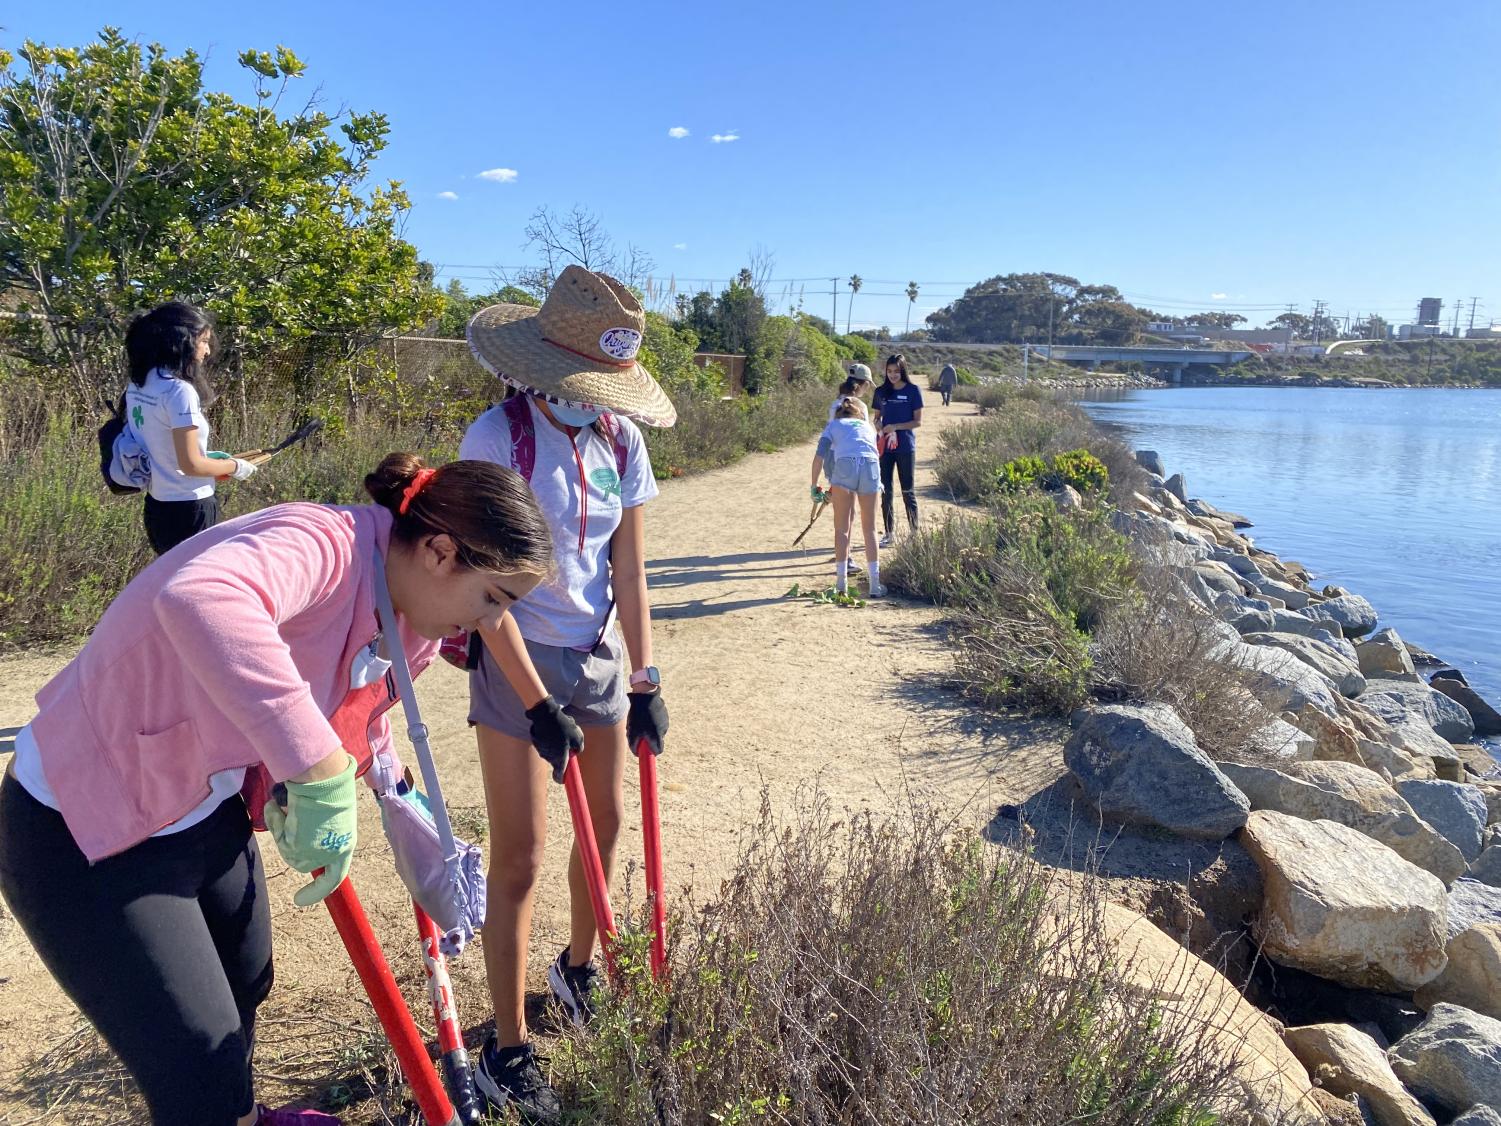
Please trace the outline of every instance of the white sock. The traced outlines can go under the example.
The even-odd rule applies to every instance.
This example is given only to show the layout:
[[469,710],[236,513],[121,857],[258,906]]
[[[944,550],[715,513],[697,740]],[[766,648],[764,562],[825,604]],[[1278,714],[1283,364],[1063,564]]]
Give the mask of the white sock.
[[836,589],[841,592],[847,590],[848,564],[847,560],[841,560],[836,563]]
[[880,585],[880,566],[878,561],[867,562],[866,568],[869,581],[872,586]]

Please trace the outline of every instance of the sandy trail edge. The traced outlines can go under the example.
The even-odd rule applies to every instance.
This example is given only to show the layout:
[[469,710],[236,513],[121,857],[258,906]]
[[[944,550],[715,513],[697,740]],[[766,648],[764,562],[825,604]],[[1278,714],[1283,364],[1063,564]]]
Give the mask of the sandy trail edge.
[[[784,599],[790,585],[823,586],[832,582],[831,520],[826,515],[797,551],[788,546],[807,519],[807,480],[812,444],[751,456],[729,467],[665,484],[647,516],[656,653],[671,714],[670,748],[660,761],[662,818],[669,893],[690,882],[703,898],[734,858],[738,835],[755,827],[763,786],[776,808],[787,809],[816,781],[839,811],[902,806],[910,794],[977,827],[989,819],[999,802],[1019,802],[1054,779],[1061,768],[1057,726],[978,716],[943,685],[951,665],[935,609],[894,599],[851,610]],[[371,1012],[325,914],[292,907],[293,875],[265,849],[276,938],[277,985],[262,1012],[257,1059],[259,1095],[272,1102],[309,1093],[301,1078],[349,1073],[349,1048],[370,1044]],[[120,1122],[126,1091],[114,1060],[78,1030],[82,1019],[51,980],[14,922],[0,911],[0,1124]],[[423,1030],[431,1031],[407,899],[392,869],[373,802],[361,802],[361,844],[353,877]],[[419,693],[459,829],[473,838],[483,821],[483,800],[463,676],[440,664],[419,681]],[[566,856],[570,830],[561,788],[549,810],[552,839],[537,896],[532,955],[532,988],[542,989],[545,966],[567,940]],[[71,657],[71,651],[0,661],[0,728],[29,721],[32,694]],[[973,405],[930,406],[921,436],[917,477],[925,522],[950,507],[937,493],[931,463],[938,433],[975,417]],[[481,956],[476,949],[453,966],[461,1016],[472,1034],[490,1019]],[[620,856],[625,862],[641,857],[639,802],[631,770]],[[350,1123],[391,1121],[369,1102],[344,1112]],[[635,872],[629,897],[641,903],[641,879]]]

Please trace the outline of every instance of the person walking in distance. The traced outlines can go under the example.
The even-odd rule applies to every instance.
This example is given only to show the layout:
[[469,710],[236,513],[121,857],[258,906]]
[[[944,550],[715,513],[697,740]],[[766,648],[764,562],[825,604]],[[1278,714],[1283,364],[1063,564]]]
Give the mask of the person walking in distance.
[[884,533],[879,545],[884,548],[891,546],[894,538],[893,475],[899,478],[909,531],[915,531],[918,523],[917,503],[914,488],[915,430],[921,426],[923,406],[921,391],[910,379],[905,359],[899,353],[888,356],[885,366],[885,382],[874,391],[872,406],[879,440],[881,482],[883,487],[882,510]]
[[124,395],[125,422],[148,457],[151,469],[143,516],[147,539],[159,556],[189,537],[217,524],[221,516],[215,483],[224,477],[243,481],[257,471],[254,464],[209,451],[210,427],[202,411],[215,398],[206,371],[217,344],[211,320],[202,310],[182,302],[167,302],[135,318],[126,331],[125,346],[129,367],[129,384]]
[[854,510],[857,502],[860,511],[871,598],[881,597],[887,592],[880,578],[875,526],[875,499],[881,488],[875,431],[868,421],[866,405],[855,397],[847,397],[841,401],[834,420],[827,425],[818,444],[820,456],[813,464],[812,492],[818,496],[818,470],[827,464],[835,520],[836,590],[841,594],[847,591],[850,536]]
[[957,371],[952,363],[946,363],[941,371],[938,382],[938,389],[941,393],[943,405],[947,407],[951,404],[953,393],[958,383]]
[[[560,781],[569,755],[576,752],[601,860],[608,877],[624,813],[623,775],[630,752],[660,753],[668,723],[652,652],[643,506],[659,492],[638,425],[672,426],[677,413],[664,391],[635,359],[646,327],[644,310],[633,293],[614,279],[572,265],[561,273],[540,308],[505,303],[480,310],[468,323],[467,338],[478,361],[518,394],[476,419],[462,440],[460,454],[514,468],[529,481],[555,537],[555,572],[494,629],[484,629],[470,679],[470,724],[475,725],[489,816],[491,853],[484,951],[497,1032],[482,1052],[475,1082],[494,1108],[511,1107],[528,1123],[560,1122],[562,1107],[533,1050],[525,1015],[525,990],[533,899],[546,838],[548,773]],[[569,864],[570,941],[552,960],[547,976],[550,990],[573,1022],[585,1023],[599,978],[592,958],[599,937],[577,846]]]

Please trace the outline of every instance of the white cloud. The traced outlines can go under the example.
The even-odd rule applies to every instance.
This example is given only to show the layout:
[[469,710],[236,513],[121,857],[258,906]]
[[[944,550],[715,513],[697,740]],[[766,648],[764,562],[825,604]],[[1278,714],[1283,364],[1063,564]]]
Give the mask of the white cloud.
[[457,200],[459,197],[457,193],[452,191],[444,191],[437,194],[437,198],[450,201]]
[[1215,292],[1210,295],[1211,300],[1222,301],[1226,299],[1228,295],[1223,292]]
[[686,127],[678,126],[668,129],[668,136],[674,139],[682,139],[689,136],[689,131]]
[[518,177],[518,170],[507,168],[493,168],[479,173],[478,178],[488,181],[499,183],[514,183]]
[[740,139],[737,131],[732,130],[724,134],[713,134],[710,138],[711,142],[717,144],[733,142]]
[[684,243],[673,243],[673,249],[678,250],[685,250],[688,248],[688,244]]

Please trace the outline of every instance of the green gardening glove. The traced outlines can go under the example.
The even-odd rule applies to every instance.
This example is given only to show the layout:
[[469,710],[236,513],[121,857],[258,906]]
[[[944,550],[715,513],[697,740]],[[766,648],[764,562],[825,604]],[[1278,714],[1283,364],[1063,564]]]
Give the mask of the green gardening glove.
[[814,503],[821,503],[827,499],[827,493],[816,484],[810,487],[810,494],[811,498]]
[[232,460],[232,455],[223,451],[209,451],[207,456],[211,459],[220,460]]
[[341,884],[350,870],[357,837],[355,761],[351,756],[343,772],[338,776],[317,782],[285,784],[286,802],[284,807],[276,801],[267,802],[263,816],[272,839],[288,866],[299,872],[310,873],[322,868],[322,874],[295,893],[293,902],[299,907],[308,907],[320,902]]

